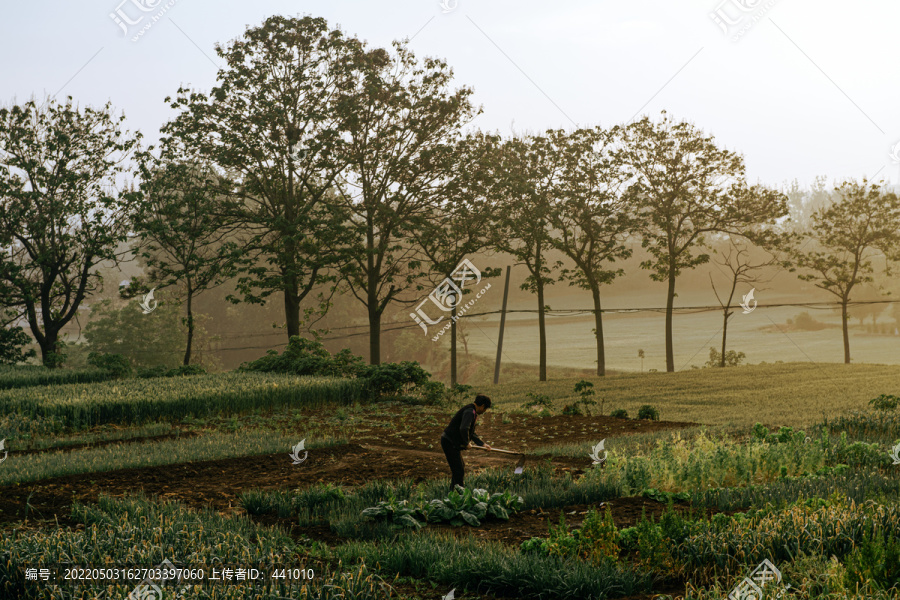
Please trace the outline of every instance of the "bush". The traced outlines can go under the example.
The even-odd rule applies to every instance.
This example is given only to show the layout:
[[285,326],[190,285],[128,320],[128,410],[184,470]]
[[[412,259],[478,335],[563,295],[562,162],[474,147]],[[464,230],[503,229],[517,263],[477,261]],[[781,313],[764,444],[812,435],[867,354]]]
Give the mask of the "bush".
[[180,365],[180,366],[170,370],[165,375],[169,377],[180,376],[201,375],[206,373],[205,369],[204,369],[198,365]]
[[848,556],[846,561],[845,584],[852,589],[864,585],[868,582],[874,588],[880,590],[886,590],[894,588],[900,584],[900,542],[883,534],[880,538],[866,540]]
[[[725,366],[727,367],[740,365],[746,357],[745,353],[741,352],[736,352],[732,350],[728,350],[725,354]],[[710,368],[721,367],[721,362],[722,354],[712,347],[710,347],[709,359],[705,365],[705,367]]]
[[384,396],[396,396],[406,392],[419,391],[424,393],[426,401],[433,402],[443,396],[444,390],[442,384],[423,387],[430,382],[431,375],[415,361],[406,361],[399,363],[384,363],[377,365],[366,365],[361,357],[355,355],[347,348],[332,356],[321,342],[294,336],[289,339],[289,345],[280,356],[275,350],[269,350],[266,355],[254,361],[240,365],[238,371],[252,371],[340,377],[354,377],[366,380],[371,399],[378,399]]
[[165,377],[170,370],[164,364],[151,367],[145,367],[137,369],[136,374],[137,378],[148,378]]
[[569,531],[562,511],[558,526],[549,525],[550,531],[548,538],[532,538],[522,543],[520,547],[522,552],[528,554],[540,554],[546,556],[573,556],[590,561],[593,565],[599,565],[610,559],[615,560],[619,555],[618,534],[608,507],[603,514],[593,510],[589,511],[581,527]]
[[610,415],[610,416],[615,418],[626,419],[628,418],[628,414],[626,410],[622,409],[617,409],[613,411],[612,411]]
[[377,365],[368,365],[361,370],[358,376],[366,380],[371,397],[375,399],[385,396],[394,396],[406,391],[412,391],[426,384],[430,379],[430,374],[421,367],[417,361],[404,361],[400,363],[384,363]]
[[794,319],[793,325],[798,329],[810,331],[817,331],[825,328],[826,325],[812,317],[808,312],[800,312]]
[[639,408],[638,415],[638,419],[655,420],[659,420],[659,413],[657,409],[650,405],[643,405]]
[[132,371],[132,367],[129,360],[124,356],[120,354],[91,352],[88,356],[88,363],[93,366],[106,370],[116,377],[122,377],[130,375]]
[[159,364],[158,366],[141,368],[136,371],[136,377],[141,378],[173,377],[180,376],[201,375],[207,373],[204,369],[198,365],[181,365],[171,369]]
[[238,370],[249,371],[287,373],[299,375],[342,376],[357,376],[364,367],[364,360],[346,349],[333,356],[328,351],[321,342],[307,339],[297,336],[291,336],[287,347],[280,356],[276,350],[269,350],[266,355],[254,361],[242,364]]
[[900,400],[897,396],[881,394],[876,398],[869,401],[869,403],[874,409],[887,412],[888,411],[895,410]]

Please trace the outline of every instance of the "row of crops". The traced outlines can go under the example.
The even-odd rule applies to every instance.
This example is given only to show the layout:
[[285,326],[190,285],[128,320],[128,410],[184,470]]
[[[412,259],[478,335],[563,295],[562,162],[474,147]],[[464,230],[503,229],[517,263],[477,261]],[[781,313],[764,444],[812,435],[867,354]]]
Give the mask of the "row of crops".
[[110,379],[115,376],[107,370],[93,368],[89,369],[49,369],[40,365],[0,365],[0,390],[36,386],[57,385],[75,383],[91,383]]
[[350,404],[365,398],[365,382],[351,379],[295,376],[263,373],[232,373],[166,378],[116,380],[85,384],[71,384],[48,386],[37,386],[0,390],[0,414],[17,414],[27,418],[39,420],[54,419],[65,427],[75,430],[108,423],[137,424],[160,420],[181,420],[187,416],[200,417],[288,406],[314,408],[329,404]]

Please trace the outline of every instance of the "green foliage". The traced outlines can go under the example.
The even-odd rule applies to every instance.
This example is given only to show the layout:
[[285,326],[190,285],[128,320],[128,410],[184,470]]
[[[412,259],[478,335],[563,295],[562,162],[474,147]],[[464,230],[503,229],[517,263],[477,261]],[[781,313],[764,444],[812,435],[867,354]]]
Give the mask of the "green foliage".
[[508,521],[510,513],[516,513],[524,507],[524,500],[519,496],[513,494],[508,491],[491,494],[483,489],[470,489],[457,486],[443,500],[437,499],[432,500],[425,508],[428,520],[432,522],[448,522],[455,526],[466,524],[477,527],[484,518],[494,518]]
[[[594,392],[592,383],[583,379],[576,383],[573,390],[580,395],[580,399],[570,405],[566,405],[563,409],[562,414],[575,416],[578,415],[591,414],[590,406],[598,404],[593,398]],[[601,415],[602,413],[602,404],[601,406]]]
[[374,519],[383,519],[391,522],[394,527],[399,529],[404,528],[410,528],[419,529],[425,525],[421,522],[426,517],[422,513],[421,509],[409,506],[409,500],[402,500],[398,501],[392,496],[388,500],[379,502],[376,506],[364,509],[361,513],[363,517]]
[[95,352],[91,352],[88,356],[88,364],[100,369],[110,372],[113,377],[124,377],[130,375],[132,371],[132,367],[130,361],[124,356],[120,354],[103,354]]
[[328,404],[349,404],[364,398],[365,388],[360,381],[257,373],[223,373],[212,375],[198,375],[187,379],[177,378],[131,379],[96,383],[88,387],[79,384],[36,387],[0,391],[0,409],[5,412],[13,411],[28,417],[58,417],[66,426],[78,429],[106,423],[130,423],[137,424],[160,419],[181,420],[186,416],[202,417],[217,414],[223,411],[232,412],[282,406],[320,406]]
[[345,349],[333,355],[318,340],[310,340],[297,336],[292,336],[286,349],[280,354],[274,350],[269,350],[266,355],[254,361],[241,365],[240,371],[343,377],[358,378],[365,381],[371,399],[397,396],[407,392],[421,392],[427,402],[437,402],[444,396],[443,384],[430,384],[430,374],[421,367],[418,362],[384,363],[377,365],[365,365],[362,358]]
[[144,315],[137,300],[133,300],[116,309],[108,299],[92,305],[91,310],[91,319],[85,327],[84,336],[92,351],[101,354],[118,354],[127,358],[132,365],[139,367],[151,367],[161,365],[174,367],[183,351],[183,339],[179,310],[176,304],[164,301],[164,295],[160,294],[158,306],[152,313]]
[[577,555],[582,558],[588,560],[595,565],[601,564],[608,559],[614,560],[618,557],[619,551],[617,530],[614,524],[610,510],[607,506],[602,516],[598,511],[590,510],[580,528],[574,531],[573,535],[577,540]]
[[868,584],[878,590],[884,590],[895,589],[900,583],[900,540],[882,533],[879,537],[872,539],[865,539],[862,544],[847,556],[845,563],[845,583],[850,589]]
[[[726,350],[725,357],[725,366],[727,367],[740,365],[746,357],[745,353],[732,350]],[[709,358],[704,367],[711,368],[720,367],[721,365],[722,354],[713,347],[710,348]]]
[[651,405],[642,405],[638,411],[638,419],[659,420],[659,411]]
[[0,390],[38,386],[60,385],[74,383],[88,383],[108,380],[113,377],[110,372],[93,368],[87,369],[50,369],[42,365],[24,365],[6,366],[0,365]]
[[549,535],[547,539],[533,538],[521,544],[522,553],[539,554],[546,556],[575,557],[585,560],[596,566],[601,565],[611,560],[615,561],[619,555],[618,533],[612,519],[608,506],[603,513],[590,509],[580,528],[571,530],[566,526],[564,514],[560,512],[559,524],[555,526],[549,522]]
[[359,377],[365,380],[371,396],[376,399],[388,396],[396,396],[404,392],[411,392],[424,385],[430,380],[430,374],[426,371],[415,361],[404,361],[400,363],[384,363],[377,365],[368,365],[360,370]]
[[[783,509],[769,509],[750,511],[740,518],[717,515],[710,521],[695,521],[689,536],[673,550],[673,555],[685,565],[685,575],[698,583],[710,582],[718,576],[742,577],[747,565],[755,563],[763,555],[777,564],[789,561],[800,554],[844,557],[852,553],[867,539],[878,540],[884,537],[896,539],[900,531],[900,506],[879,504],[869,501],[859,505],[835,495],[824,506],[810,507],[800,504]],[[861,559],[861,568],[864,572],[872,558]]]
[[[256,525],[244,518],[224,517],[211,510],[195,510],[178,503],[149,501],[142,493],[131,497],[115,498],[101,495],[96,504],[86,505],[75,503],[70,519],[82,525],[78,528],[33,529],[20,535],[0,537],[0,554],[9,560],[0,564],[0,597],[27,600],[42,600],[59,597],[59,590],[40,581],[27,581],[21,564],[62,564],[103,565],[107,557],[116,557],[130,565],[158,565],[166,558],[179,567],[188,568],[200,564],[264,564],[289,565],[296,557],[296,545],[290,537],[276,529]],[[263,600],[294,598],[301,600],[382,600],[391,596],[391,587],[361,564],[348,570],[338,561],[331,569],[315,570],[315,576],[309,580],[270,578],[254,592],[254,597]],[[81,600],[92,598],[125,598],[138,582],[121,579],[110,583],[86,580],[79,584],[77,592],[66,597]],[[202,591],[196,587],[188,594],[214,595],[222,600],[240,600],[247,597],[247,591],[239,586],[217,586],[214,591],[204,585]]]
[[611,411],[610,416],[614,418],[626,419],[628,418],[628,414],[626,410],[624,409],[616,409],[616,410]]
[[78,307],[97,290],[102,280],[97,267],[108,261],[114,264],[121,260],[121,245],[127,241],[130,229],[126,214],[134,194],[123,190],[122,177],[129,168],[130,157],[139,143],[140,135],[123,130],[125,114],[115,115],[111,103],[96,108],[78,106],[70,96],[66,99],[48,98],[0,107],[0,189],[0,248],[0,293],[4,307],[15,306],[31,315],[41,315],[40,319],[32,319],[33,333],[40,342],[45,366],[57,369],[65,359],[57,346],[59,332],[76,317]]
[[411,503],[407,500],[398,501],[392,492],[387,501],[381,501],[375,506],[362,510],[362,516],[369,518],[388,520],[398,527],[406,527],[421,528],[425,521],[434,523],[447,522],[455,526],[469,525],[475,527],[480,526],[482,520],[492,518],[508,521],[510,513],[518,512],[524,505],[524,499],[509,492],[491,494],[483,489],[470,489],[457,486],[444,499],[434,499],[427,503],[421,500]]
[[[837,457],[846,457],[847,452],[840,450],[840,445],[824,447],[822,443],[806,443],[800,432],[792,433],[786,443],[740,443],[728,437],[711,438],[704,432],[689,440],[683,439],[678,432],[669,440],[658,439],[655,447],[645,455],[627,456],[610,456],[602,475],[609,484],[621,485],[625,493],[637,493],[648,488],[674,492],[700,490],[716,487],[729,487],[769,482],[785,475],[792,476],[815,473]],[[859,460],[883,460],[867,448]],[[592,472],[586,473],[587,478],[600,478],[601,474]],[[885,461],[890,458],[884,453]],[[857,448],[854,452],[863,452]]]
[[875,409],[886,412],[895,410],[900,400],[897,396],[892,395],[880,394],[879,396],[869,401],[869,404]]
[[22,327],[0,326],[0,365],[11,365],[25,361],[36,356],[36,352],[33,348],[23,352],[23,347],[32,343],[32,339],[25,331]]
[[658,502],[666,503],[672,501],[689,501],[692,495],[688,492],[681,492],[677,493],[660,491],[654,488],[650,488],[642,491],[641,496],[652,499]]
[[358,376],[365,367],[363,359],[347,349],[342,350],[334,356],[317,340],[311,340],[297,336],[292,336],[285,350],[280,354],[275,350],[269,350],[266,355],[254,361],[242,364],[239,370],[269,373],[286,373],[297,375],[352,377]]
[[367,564],[379,564],[382,573],[390,575],[399,574],[438,582],[449,588],[477,590],[477,595],[488,594],[511,598],[612,598],[649,592],[654,579],[653,575],[636,571],[629,565],[621,565],[611,560],[595,566],[582,561],[537,554],[525,554],[498,542],[487,542],[467,536],[461,538],[424,531],[411,535],[400,535],[390,543],[348,543],[335,548],[335,555],[345,559],[362,559]]
[[136,371],[136,377],[141,378],[168,377],[199,375],[207,373],[204,369],[198,365],[181,365],[171,369],[161,366],[141,368]]

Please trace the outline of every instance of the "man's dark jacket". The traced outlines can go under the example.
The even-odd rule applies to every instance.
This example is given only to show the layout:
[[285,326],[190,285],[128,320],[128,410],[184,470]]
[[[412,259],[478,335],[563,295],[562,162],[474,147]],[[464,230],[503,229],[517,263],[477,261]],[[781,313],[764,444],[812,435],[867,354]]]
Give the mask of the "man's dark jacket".
[[461,451],[472,441],[479,446],[484,446],[484,442],[475,434],[475,423],[477,419],[477,414],[475,411],[475,404],[473,403],[465,406],[456,413],[441,436],[449,438]]

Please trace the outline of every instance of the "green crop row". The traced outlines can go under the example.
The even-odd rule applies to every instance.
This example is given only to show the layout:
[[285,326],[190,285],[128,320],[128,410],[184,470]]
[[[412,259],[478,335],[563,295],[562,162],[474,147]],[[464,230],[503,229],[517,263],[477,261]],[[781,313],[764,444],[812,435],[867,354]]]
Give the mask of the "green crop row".
[[[290,461],[291,448],[306,436],[295,433],[288,435],[262,430],[251,430],[236,433],[219,432],[183,439],[177,438],[162,440],[108,445],[95,448],[85,448],[67,452],[51,451],[18,456],[11,451],[0,470],[0,484],[20,483],[82,473],[98,473],[128,468],[149,467],[199,461],[262,455],[283,452],[285,462]],[[306,450],[347,442],[343,440],[315,439],[306,441]]]
[[[98,598],[125,598],[140,582],[81,582],[77,585],[26,580],[25,568],[130,566],[155,567],[167,560],[180,568],[204,568],[208,579],[214,566],[257,567],[276,565],[285,567],[310,568],[305,556],[298,553],[290,536],[275,529],[257,526],[245,518],[223,517],[211,511],[193,511],[176,502],[155,503],[139,495],[121,500],[102,496],[96,506],[75,504],[71,517],[85,526],[80,530],[58,528],[51,531],[17,531],[12,535],[0,537],[0,597],[28,600],[94,600]],[[221,600],[276,600],[290,597],[300,600],[380,600],[394,595],[389,586],[376,576],[369,574],[364,565],[346,572],[339,564],[336,571],[318,567],[312,580],[293,581],[268,577],[255,586],[217,582],[191,586],[184,597]]]
[[27,388],[0,391],[0,413],[14,412],[25,416],[44,419],[56,417],[69,428],[79,429],[107,423],[139,424],[153,420],[179,420],[188,415],[196,417],[209,416],[224,412],[232,413],[256,409],[286,406],[316,407],[333,403],[348,404],[365,398],[364,382],[356,380],[253,373],[225,373],[187,377],[141,379]]
[[337,547],[334,553],[346,561],[358,558],[371,565],[377,564],[381,573],[386,576],[398,574],[429,579],[453,588],[466,590],[466,597],[478,597],[479,592],[515,598],[591,599],[596,600],[626,596],[649,591],[654,581],[653,576],[606,560],[595,565],[553,557],[525,555],[501,543],[478,541],[472,538],[457,539],[453,536],[424,532],[414,534],[400,535],[391,544],[377,544],[369,542],[353,542]]
[[0,390],[26,387],[81,383],[90,383],[109,380],[114,377],[111,373],[105,370],[92,368],[88,369],[50,369],[46,367],[37,365],[0,365]]

